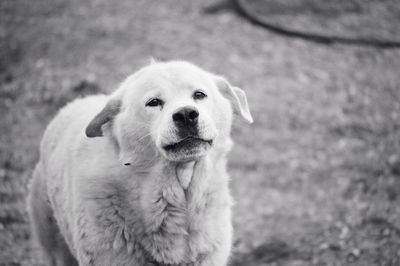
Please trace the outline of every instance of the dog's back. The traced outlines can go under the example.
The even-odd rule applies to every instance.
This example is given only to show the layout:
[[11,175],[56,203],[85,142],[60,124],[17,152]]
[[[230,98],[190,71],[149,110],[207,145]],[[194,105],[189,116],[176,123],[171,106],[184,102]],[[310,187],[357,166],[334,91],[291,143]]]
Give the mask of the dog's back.
[[70,145],[76,142],[75,138],[85,138],[84,132],[87,125],[90,121],[104,106],[107,100],[107,95],[97,95],[95,96],[87,97],[82,99],[78,99],[68,104],[63,108],[57,114],[47,127],[42,139],[40,152],[44,155],[40,157],[42,160],[51,157],[51,155],[58,146],[63,145]]
[[[32,230],[48,265],[77,265],[76,261],[70,252],[73,251],[72,236],[70,230],[67,230],[71,212],[71,204],[72,196],[68,181],[63,179],[64,175],[60,174],[67,170],[65,163],[71,160],[67,157],[74,156],[75,150],[85,137],[84,132],[85,128],[88,123],[101,109],[104,105],[107,99],[106,95],[99,95],[76,100],[70,103],[62,109],[58,113],[48,126],[43,136],[40,148],[40,160],[37,164],[34,171],[30,186],[30,193],[28,199],[28,210],[31,218]],[[58,206],[50,206],[55,203]]]

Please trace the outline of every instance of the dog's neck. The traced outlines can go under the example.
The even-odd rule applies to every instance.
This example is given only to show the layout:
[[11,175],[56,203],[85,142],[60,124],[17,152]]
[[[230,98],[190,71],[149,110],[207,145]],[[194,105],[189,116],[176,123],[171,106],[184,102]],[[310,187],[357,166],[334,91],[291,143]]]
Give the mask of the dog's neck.
[[[163,205],[174,206],[182,209],[190,209],[192,205],[199,201],[208,200],[207,196],[218,192],[218,191],[227,189],[228,180],[226,180],[226,164],[225,153],[210,152],[207,156],[202,157],[195,161],[185,162],[181,162],[161,161],[151,169],[149,173],[145,174],[141,179],[140,191],[141,195],[141,209],[146,212],[157,209],[162,209]],[[160,203],[161,202],[164,204],[154,205]]]
[[[140,238],[143,245],[154,251],[156,247],[163,246],[169,243],[167,247],[160,249],[152,255],[155,260],[173,264],[180,262],[191,262],[197,259],[202,250],[189,250],[190,242],[195,240],[199,235],[208,234],[206,226],[210,219],[216,219],[207,213],[216,206],[230,206],[227,176],[225,172],[225,156],[221,157],[214,154],[210,154],[195,161],[180,163],[176,163],[165,161],[156,166],[148,176],[144,176],[141,191],[140,207],[146,227],[146,234]],[[173,238],[174,242],[169,241]]]
[[[155,166],[150,174],[151,178],[155,178],[158,179],[158,187],[162,190],[166,189],[168,190],[172,187],[176,189],[182,190],[186,193],[192,194],[198,192],[203,189],[205,189],[210,185],[208,180],[219,173],[218,169],[213,169],[220,165],[216,161],[223,160],[222,165],[225,166],[224,155],[221,159],[215,152],[196,160],[184,162],[161,161],[159,165]],[[222,169],[226,169],[223,166]]]

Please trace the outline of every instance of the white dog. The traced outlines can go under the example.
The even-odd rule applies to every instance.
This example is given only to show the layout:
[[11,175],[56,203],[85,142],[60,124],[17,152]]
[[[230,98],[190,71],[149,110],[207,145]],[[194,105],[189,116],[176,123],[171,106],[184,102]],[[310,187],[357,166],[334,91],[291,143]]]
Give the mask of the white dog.
[[232,114],[237,113],[250,123],[252,119],[244,92],[239,88],[230,86],[224,79],[185,62],[154,62],[126,79],[118,89],[109,96],[99,95],[77,100],[64,107],[46,129],[41,145],[40,160],[36,167],[31,184],[28,206],[34,233],[49,265],[143,266],[141,265],[222,266],[227,264],[231,246],[231,205],[226,168],[226,156],[232,145],[230,137]]

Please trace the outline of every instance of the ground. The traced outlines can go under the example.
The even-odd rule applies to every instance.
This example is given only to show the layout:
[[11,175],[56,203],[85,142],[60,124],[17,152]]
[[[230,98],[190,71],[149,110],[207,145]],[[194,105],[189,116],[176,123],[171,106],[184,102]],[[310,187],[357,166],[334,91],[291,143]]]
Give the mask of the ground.
[[38,158],[38,145],[46,125],[62,105],[80,95],[112,91],[123,78],[148,62],[150,57],[161,59],[184,59],[227,77],[232,83],[246,91],[255,122],[251,126],[236,120],[232,133],[236,144],[230,156],[229,171],[232,177],[231,188],[236,204],[234,208],[234,247],[231,260],[231,266],[285,265],[289,266],[328,265],[400,265],[400,155],[400,98],[399,87],[400,51],[395,49],[319,44],[283,37],[254,26],[230,10],[213,13],[204,12],[204,8],[216,4],[214,0],[198,1],[172,0],[158,1],[152,0],[118,1],[96,0],[81,1],[75,0],[3,0],[0,4],[0,101],[1,123],[0,150],[0,265],[40,265],[40,258],[33,255],[25,206],[27,186],[34,165]]

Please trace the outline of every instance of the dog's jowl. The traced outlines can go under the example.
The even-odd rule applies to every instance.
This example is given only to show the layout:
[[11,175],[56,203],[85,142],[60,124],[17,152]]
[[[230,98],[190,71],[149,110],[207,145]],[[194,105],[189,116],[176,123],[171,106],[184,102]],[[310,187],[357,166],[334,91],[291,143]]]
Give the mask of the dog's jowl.
[[40,160],[36,166],[30,188],[29,211],[34,233],[48,265],[94,265],[98,266],[125,265],[173,265],[222,266],[227,264],[231,247],[231,204],[226,167],[226,156],[232,145],[230,133],[232,119],[235,114],[251,123],[252,119],[244,92],[239,88],[231,86],[225,79],[185,62],[151,63],[127,78],[112,95],[98,95],[76,100],[62,109],[52,121],[45,132],[40,149]]

